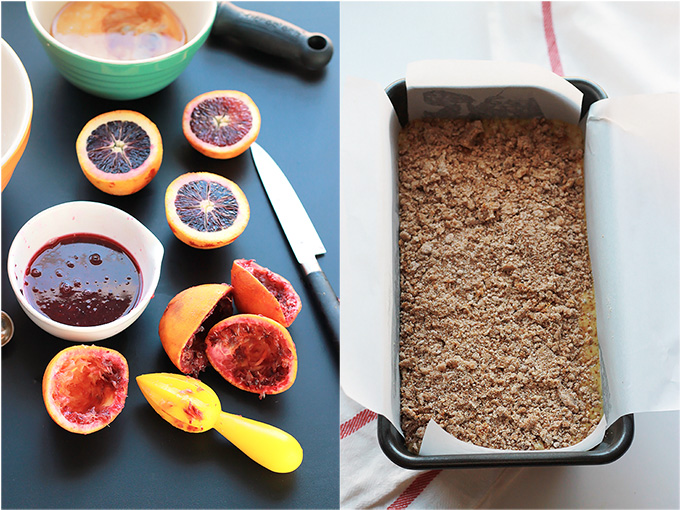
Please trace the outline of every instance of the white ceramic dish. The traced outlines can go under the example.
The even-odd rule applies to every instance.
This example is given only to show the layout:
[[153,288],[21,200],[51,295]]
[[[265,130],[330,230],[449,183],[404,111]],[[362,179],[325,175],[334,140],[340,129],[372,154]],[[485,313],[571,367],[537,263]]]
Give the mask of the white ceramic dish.
[[30,133],[33,105],[32,89],[28,75],[20,59],[4,39],[1,41],[2,89],[1,127],[2,179],[1,186],[3,190],[9,181],[14,170],[25,149]]
[[[45,331],[59,338],[77,342],[91,342],[111,337],[127,328],[141,315],[152,298],[159,281],[164,250],[160,241],[141,223],[132,216],[117,208],[96,202],[77,201],[65,203],[46,209],[29,220],[18,232],[10,247],[7,260],[7,269],[11,286],[22,308],[32,321]],[[127,249],[137,262],[140,270],[142,282],[140,297],[134,308],[127,314],[109,323],[96,326],[70,326],[55,321],[39,312],[30,305],[23,292],[24,277],[26,269],[35,253],[51,240],[72,233],[87,233],[98,234],[114,240]]]

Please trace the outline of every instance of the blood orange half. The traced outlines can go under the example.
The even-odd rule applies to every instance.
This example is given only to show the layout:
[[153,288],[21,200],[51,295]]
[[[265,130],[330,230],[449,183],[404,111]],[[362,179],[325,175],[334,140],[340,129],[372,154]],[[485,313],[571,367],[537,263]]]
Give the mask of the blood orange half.
[[129,371],[127,362],[123,355],[114,350],[102,347],[89,345],[79,345],[63,349],[50,361],[43,376],[42,393],[47,412],[56,423],[66,430],[74,433],[87,434],[100,430],[110,424],[123,409],[127,395],[129,378]]
[[197,150],[206,156],[218,159],[227,159],[235,157],[246,151],[256,139],[260,131],[261,119],[259,110],[251,98],[243,92],[232,90],[217,90],[199,95],[187,104],[184,111],[182,122],[183,132],[190,144]]
[[149,183],[157,173],[162,162],[163,148],[160,132],[154,123],[140,113],[128,110],[118,110],[99,115],[88,122],[83,128],[76,141],[76,151],[79,163],[87,179],[100,190],[113,195],[128,195],[139,191]]
[[211,364],[226,380],[238,388],[257,394],[263,399],[265,395],[277,394],[289,389],[296,379],[298,362],[295,344],[285,327],[273,320],[262,316],[247,314],[238,314],[221,321],[211,328],[206,338],[206,353]]
[[239,313],[258,314],[263,315],[277,321],[286,327],[290,326],[300,311],[302,306],[300,298],[289,281],[280,275],[258,264],[254,260],[238,259],[233,262],[231,273],[231,281],[234,291],[234,299]]
[[205,351],[205,338],[211,326],[232,314],[231,286],[227,284],[203,284],[186,289],[174,296],[167,306],[161,318],[159,325],[159,335],[164,349],[175,366],[182,372],[196,377],[209,364]]
[[165,207],[168,224],[175,235],[182,241],[195,248],[208,249],[224,246],[234,241],[244,230],[250,218],[250,210],[248,202],[242,190],[233,182],[221,176],[205,172],[182,174],[167,187],[165,199]]

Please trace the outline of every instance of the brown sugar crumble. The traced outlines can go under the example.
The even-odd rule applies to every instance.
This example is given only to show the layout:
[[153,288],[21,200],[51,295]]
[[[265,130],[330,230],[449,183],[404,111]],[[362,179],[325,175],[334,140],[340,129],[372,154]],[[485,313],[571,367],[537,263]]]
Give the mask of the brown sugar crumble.
[[408,123],[399,136],[400,282],[401,296],[400,329],[401,422],[409,449],[418,453],[427,422],[431,419],[460,440],[490,448],[520,450],[549,449],[569,446],[585,438],[600,421],[602,410],[593,286],[586,233],[583,172],[583,137],[579,127],[558,121],[506,119],[425,119]]

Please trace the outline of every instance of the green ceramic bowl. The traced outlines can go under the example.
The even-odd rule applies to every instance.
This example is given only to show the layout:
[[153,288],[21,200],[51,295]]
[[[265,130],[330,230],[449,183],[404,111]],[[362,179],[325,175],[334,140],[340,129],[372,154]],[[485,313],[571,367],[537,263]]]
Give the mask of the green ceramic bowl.
[[209,34],[217,12],[217,5],[215,1],[204,2],[186,1],[169,3],[184,25],[187,32],[188,43],[173,51],[155,58],[127,61],[119,61],[92,57],[71,49],[54,39],[50,34],[50,27],[55,16],[65,2],[43,1],[28,1],[27,6],[28,16],[39,39],[52,62],[64,78],[80,89],[99,97],[121,100],[137,99],[154,93],[166,87],[182,73],[197,50],[203,45]]

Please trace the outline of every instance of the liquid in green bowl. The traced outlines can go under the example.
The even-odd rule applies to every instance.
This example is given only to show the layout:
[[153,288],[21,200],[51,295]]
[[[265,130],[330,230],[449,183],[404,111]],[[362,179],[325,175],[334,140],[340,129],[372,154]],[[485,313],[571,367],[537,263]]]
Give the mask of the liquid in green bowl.
[[206,41],[215,18],[217,6],[216,2],[173,2],[172,6],[185,27],[188,40],[183,46],[160,56],[145,59],[124,61],[93,57],[68,47],[54,38],[50,33],[50,28],[57,13],[65,4],[57,2],[41,1],[39,2],[27,2],[27,11],[34,29],[49,58],[62,76],[76,87],[98,97],[120,100],[136,99],[150,95],[164,88],[174,81],[185,69],[196,52]]
[[70,48],[84,54],[95,57],[122,61],[139,60],[158,57],[180,48],[186,41],[186,31],[180,19],[168,4],[161,2],[105,2],[78,1],[66,3],[57,13],[51,25],[50,34],[58,41]]

